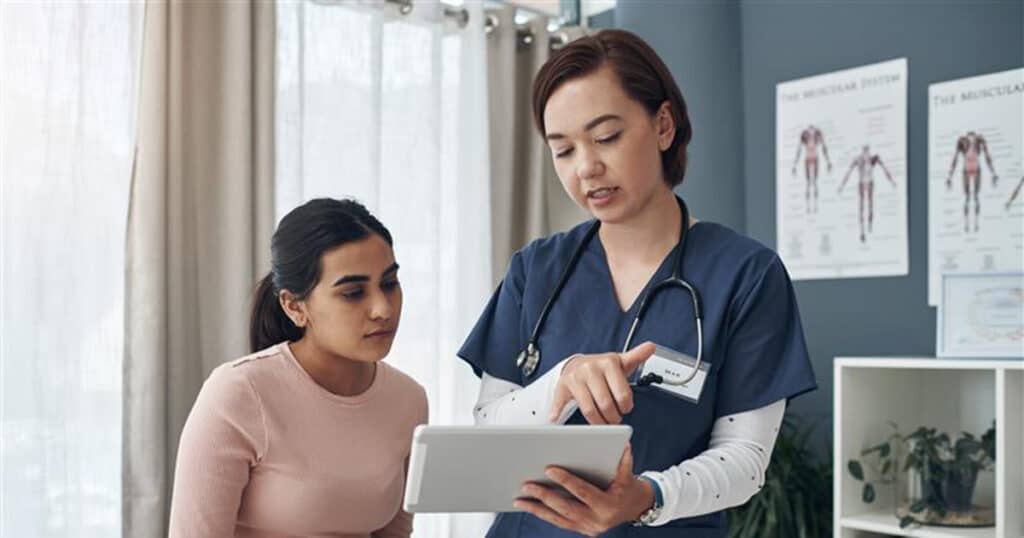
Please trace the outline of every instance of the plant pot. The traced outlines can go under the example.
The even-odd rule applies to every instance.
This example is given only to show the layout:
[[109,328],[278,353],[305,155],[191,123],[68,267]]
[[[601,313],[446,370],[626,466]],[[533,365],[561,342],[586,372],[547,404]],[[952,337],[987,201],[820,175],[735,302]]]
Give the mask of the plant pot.
[[947,509],[954,512],[965,512],[971,510],[973,497],[978,474],[978,468],[952,468],[946,470],[945,479],[941,481],[939,489],[942,498],[945,502]]
[[[980,527],[995,526],[995,513],[991,507],[975,506],[973,502],[979,469],[970,467],[932,466],[924,468],[922,472],[911,471],[908,475],[911,495],[897,508],[897,517],[909,516],[921,525],[964,527]],[[945,509],[943,513],[931,505],[917,512],[911,512],[910,508],[927,498],[937,499]]]

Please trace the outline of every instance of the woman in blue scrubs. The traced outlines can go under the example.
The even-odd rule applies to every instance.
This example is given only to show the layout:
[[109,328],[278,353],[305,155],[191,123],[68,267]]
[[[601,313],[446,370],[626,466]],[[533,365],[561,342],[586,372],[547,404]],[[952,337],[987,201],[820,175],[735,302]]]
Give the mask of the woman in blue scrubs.
[[[478,424],[627,423],[634,431],[615,480],[604,491],[560,469],[549,469],[549,477],[574,495],[569,498],[539,484],[525,484],[519,512],[498,514],[488,537],[610,536],[716,538],[726,536],[724,509],[744,503],[760,489],[787,400],[816,387],[790,279],[778,256],[768,248],[721,225],[692,218],[697,209],[688,207],[672,190],[684,180],[687,148],[692,132],[683,97],[664,63],[642,39],[622,30],[606,30],[571,43],[553,55],[535,77],[533,103],[536,126],[549,145],[558,176],[567,193],[594,218],[566,232],[535,241],[513,255],[507,273],[459,353],[482,379],[480,399],[474,411]],[[708,369],[693,382],[700,383],[699,397],[686,399],[658,384],[637,386],[635,370],[656,351],[652,343],[681,354],[701,357]],[[630,341],[643,344],[622,351],[645,292],[672,275],[681,248],[680,275],[701,294],[703,340],[698,342],[694,302],[682,287],[664,289],[653,296]],[[571,268],[538,333],[539,362],[534,370],[517,366],[517,358],[527,346],[540,316],[567,266]]]

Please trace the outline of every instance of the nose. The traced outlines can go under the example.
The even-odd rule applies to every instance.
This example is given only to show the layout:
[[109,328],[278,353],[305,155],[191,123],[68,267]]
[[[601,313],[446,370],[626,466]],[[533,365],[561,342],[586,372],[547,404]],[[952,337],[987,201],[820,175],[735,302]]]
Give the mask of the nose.
[[384,322],[389,321],[394,314],[395,309],[388,295],[379,292],[375,294],[370,306],[369,316],[373,321]]
[[605,168],[603,163],[596,152],[588,149],[578,150],[577,174],[580,179],[591,179],[599,177],[604,173]]

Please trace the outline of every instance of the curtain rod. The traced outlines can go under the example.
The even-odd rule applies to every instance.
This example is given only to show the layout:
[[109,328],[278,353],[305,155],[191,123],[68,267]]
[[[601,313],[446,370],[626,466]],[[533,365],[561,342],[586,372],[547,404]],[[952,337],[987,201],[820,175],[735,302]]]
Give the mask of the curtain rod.
[[[460,28],[467,27],[470,18],[468,10],[447,5],[442,8],[444,16],[455,20]],[[572,40],[569,34],[560,29],[549,36],[549,46],[553,49],[560,48]],[[536,36],[527,28],[517,28],[517,40],[520,45],[527,47],[532,46]],[[410,14],[414,7],[413,0],[385,0],[385,2],[397,6],[401,14],[406,15]],[[492,13],[486,13],[485,18],[485,31],[489,36],[500,24],[500,20]]]
[[[572,26],[559,26],[557,30],[551,33],[549,37],[549,46],[553,49],[558,49],[572,41],[572,38],[566,29],[576,28]],[[528,47],[532,45],[535,39],[533,32],[527,27],[517,27],[516,31],[517,35],[517,40],[520,45]],[[485,33],[489,35],[500,25],[500,20],[494,13],[485,13]]]
[[[443,5],[443,15],[447,18],[454,19],[460,28],[466,27],[469,21],[469,12],[465,8]],[[385,3],[396,5],[399,11],[402,15],[409,15],[414,9],[413,0],[385,0]]]
[[[454,20],[461,29],[468,25],[470,17],[468,9],[446,5],[442,7],[444,17]],[[561,27],[550,35],[549,44],[552,49],[560,48],[572,40],[569,34],[562,29],[571,27]],[[402,15],[409,15],[414,9],[413,0],[384,0],[384,4],[394,5]],[[532,46],[536,36],[527,28],[516,28],[517,40],[520,45],[526,47]],[[485,32],[489,35],[500,25],[500,19],[492,13],[486,13],[484,23]],[[336,4],[336,0],[310,0],[315,3],[331,5]]]

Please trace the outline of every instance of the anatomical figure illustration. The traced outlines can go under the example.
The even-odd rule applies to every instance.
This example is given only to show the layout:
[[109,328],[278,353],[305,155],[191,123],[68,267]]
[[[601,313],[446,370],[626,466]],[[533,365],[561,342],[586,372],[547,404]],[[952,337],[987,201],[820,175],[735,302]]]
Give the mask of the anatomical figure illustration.
[[819,145],[830,172],[832,167],[822,131],[813,125],[809,125],[805,130],[801,131],[797,151],[792,168],[792,175],[795,176],[797,172],[797,167],[802,151],[804,155],[804,165],[806,185],[805,192],[806,209],[807,213],[816,213],[818,196],[817,181],[819,169],[818,164],[818,151]]
[[993,166],[987,143],[983,136],[971,130],[957,139],[953,159],[946,182],[947,189],[952,189],[952,180],[959,158],[963,155],[963,168],[962,173],[964,197],[963,214],[965,232],[970,232],[970,214],[971,204],[973,200],[974,232],[978,232],[979,224],[980,203],[978,196],[981,184],[981,171],[980,158],[983,154],[992,176],[992,185],[996,184],[998,177]]
[[889,171],[877,154],[872,154],[868,145],[864,145],[861,152],[854,158],[838,189],[840,194],[854,169],[858,172],[858,213],[860,228],[860,242],[866,242],[865,224],[866,222],[868,234],[872,231],[873,217],[874,185],[873,171],[875,166],[879,166],[891,184],[896,185]]

